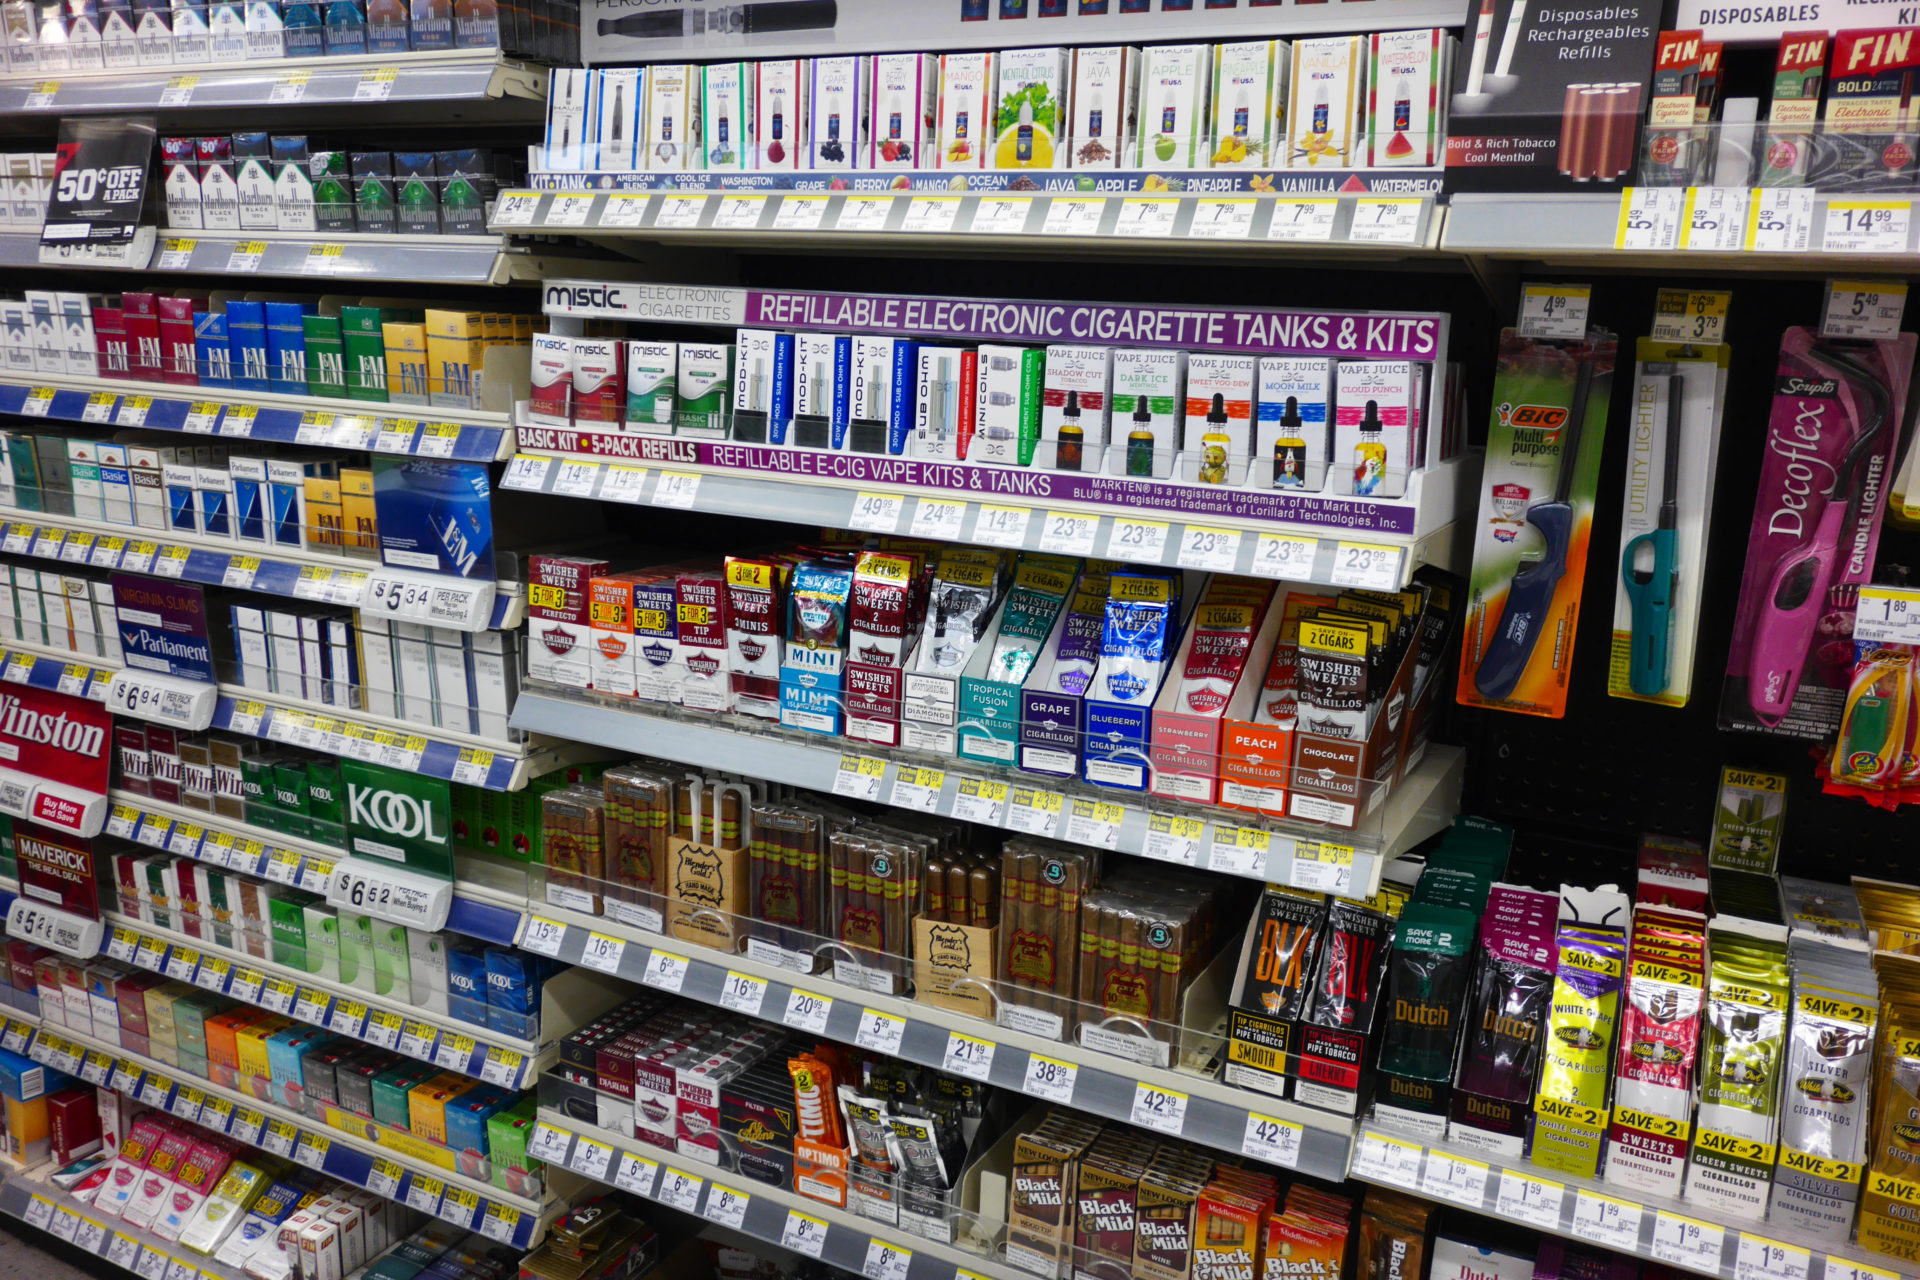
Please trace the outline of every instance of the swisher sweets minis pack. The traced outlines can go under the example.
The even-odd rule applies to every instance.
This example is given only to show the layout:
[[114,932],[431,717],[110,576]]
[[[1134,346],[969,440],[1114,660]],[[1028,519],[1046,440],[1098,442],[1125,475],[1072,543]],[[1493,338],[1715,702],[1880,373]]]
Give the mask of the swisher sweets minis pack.
[[1858,587],[1870,581],[1894,447],[1903,417],[1917,339],[1913,333],[1867,344],[1825,341],[1809,328],[1793,328],[1783,336],[1760,481],[1719,713],[1720,728],[1810,740],[1831,740],[1839,727],[1854,657],[1851,639]]
[[1480,496],[1457,697],[1460,703],[1557,718],[1564,714],[1616,352],[1615,336],[1597,328],[1577,345],[1531,341],[1508,329],[1501,336],[1483,485]]

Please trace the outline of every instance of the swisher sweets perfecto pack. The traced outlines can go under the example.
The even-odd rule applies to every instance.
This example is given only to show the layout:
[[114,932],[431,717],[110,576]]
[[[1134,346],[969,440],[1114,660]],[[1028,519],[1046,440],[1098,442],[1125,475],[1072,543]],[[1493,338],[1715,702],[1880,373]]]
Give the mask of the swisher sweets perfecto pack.
[[1510,329],[1502,332],[1485,468],[1479,504],[1457,696],[1461,703],[1558,718],[1564,715],[1617,346],[1615,336],[1595,328],[1579,344],[1526,340]]
[[1839,728],[1855,659],[1852,635],[1858,588],[1871,580],[1890,469],[1904,412],[1917,340],[1913,333],[1867,343],[1828,341],[1809,328],[1792,328],[1783,336],[1760,481],[1720,705],[1719,728],[1817,741],[1831,740]]

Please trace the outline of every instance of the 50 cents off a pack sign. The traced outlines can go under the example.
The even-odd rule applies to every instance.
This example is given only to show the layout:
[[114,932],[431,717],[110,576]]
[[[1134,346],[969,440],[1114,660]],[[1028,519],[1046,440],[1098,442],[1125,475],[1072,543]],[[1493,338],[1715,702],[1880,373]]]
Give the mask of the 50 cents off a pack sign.
[[68,248],[76,246],[115,248],[132,245],[139,232],[156,126],[152,117],[69,118],[61,122],[57,150],[56,171],[41,242],[44,247]]

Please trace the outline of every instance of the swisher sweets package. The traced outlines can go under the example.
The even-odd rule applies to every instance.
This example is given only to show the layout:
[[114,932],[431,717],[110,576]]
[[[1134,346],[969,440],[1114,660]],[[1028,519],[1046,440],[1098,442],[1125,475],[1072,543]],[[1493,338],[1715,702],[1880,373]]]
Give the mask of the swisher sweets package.
[[1617,346],[1615,336],[1596,328],[1580,343],[1550,343],[1523,339],[1510,329],[1502,333],[1478,514],[1457,697],[1460,703],[1557,718],[1564,715]]
[[1819,741],[1833,739],[1839,728],[1855,656],[1851,638],[1858,588],[1871,579],[1892,454],[1904,414],[1917,335],[1864,343],[1824,341],[1810,328],[1792,328],[1783,336],[1762,467],[1720,707],[1719,728]]

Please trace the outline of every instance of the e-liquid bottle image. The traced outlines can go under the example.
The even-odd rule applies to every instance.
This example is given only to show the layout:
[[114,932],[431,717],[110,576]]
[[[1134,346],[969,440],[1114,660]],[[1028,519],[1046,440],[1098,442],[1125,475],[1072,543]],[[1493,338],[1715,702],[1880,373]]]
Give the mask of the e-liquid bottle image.
[[1085,141],[1095,140],[1102,137],[1104,121],[1104,103],[1101,91],[1096,89],[1093,94],[1087,117],[1087,129],[1088,137]]
[[1322,137],[1328,133],[1330,122],[1330,106],[1326,84],[1323,82],[1316,85],[1312,111],[1311,132]]
[[1177,121],[1177,111],[1172,90],[1168,89],[1163,102],[1162,118],[1160,132],[1165,135],[1171,136],[1175,133]]
[[1288,396],[1279,423],[1279,434],[1274,442],[1272,486],[1277,489],[1305,487],[1305,441],[1299,434],[1302,422],[1298,412],[1297,397]]
[[961,0],[961,16],[960,20],[964,22],[985,21],[989,19],[989,6],[986,0]]
[[1360,496],[1373,496],[1379,493],[1386,472],[1387,450],[1382,438],[1383,426],[1378,417],[1377,402],[1368,399],[1359,428],[1359,439],[1355,446],[1353,494]]
[[1083,471],[1084,431],[1080,424],[1081,408],[1077,391],[1068,391],[1056,445],[1055,467],[1060,471]]
[[1235,138],[1244,142],[1250,127],[1250,110],[1244,91],[1236,99],[1232,115],[1232,131]]
[[1231,440],[1227,432],[1228,420],[1223,393],[1215,392],[1207,417],[1208,430],[1202,437],[1202,449],[1197,474],[1198,483],[1222,486],[1229,483],[1228,466],[1228,452]]
[[1016,131],[1015,154],[1016,161],[1023,165],[1029,164],[1033,161],[1034,145],[1034,119],[1031,101],[1022,101]]
[[1152,416],[1148,398],[1143,395],[1136,397],[1133,415],[1133,428],[1128,437],[1126,453],[1126,475],[1134,477],[1151,477],[1153,473],[1155,438],[1151,428]]
[[1409,97],[1403,96],[1396,98],[1393,109],[1393,131],[1383,153],[1390,158],[1401,158],[1411,155],[1414,149],[1407,135],[1407,131],[1410,126],[1410,114],[1411,106]]

